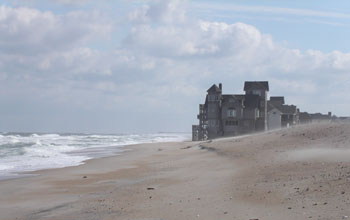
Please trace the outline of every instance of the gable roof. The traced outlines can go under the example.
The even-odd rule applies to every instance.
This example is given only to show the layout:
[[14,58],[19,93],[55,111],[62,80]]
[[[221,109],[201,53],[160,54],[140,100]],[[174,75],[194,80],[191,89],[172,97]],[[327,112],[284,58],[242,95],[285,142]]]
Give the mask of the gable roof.
[[244,87],[244,91],[251,90],[259,89],[264,90],[269,91],[269,86],[268,81],[246,81]]
[[292,105],[276,105],[270,102],[269,101],[267,107],[268,111],[267,109],[268,112],[274,109],[278,109],[282,114],[296,114],[297,112],[297,110],[296,106]]
[[267,113],[268,112],[272,112],[270,111],[276,110],[281,114],[283,114],[280,109],[272,105],[273,106],[268,107]]
[[209,92],[221,92],[221,89],[215,84],[214,84],[206,91]]
[[283,114],[296,114],[297,112],[296,106],[292,105],[284,105],[280,106],[280,109]]
[[267,112],[268,112],[274,109],[278,109],[280,111],[276,106],[275,108],[275,105],[269,101],[267,103]]

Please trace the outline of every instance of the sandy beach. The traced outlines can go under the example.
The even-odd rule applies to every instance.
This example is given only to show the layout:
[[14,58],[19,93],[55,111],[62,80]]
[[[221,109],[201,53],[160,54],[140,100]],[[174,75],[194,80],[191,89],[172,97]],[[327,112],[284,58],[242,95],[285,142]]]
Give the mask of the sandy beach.
[[0,220],[18,220],[40,219],[55,220],[136,219],[140,220],[177,219],[231,219],[244,220],[257,219],[261,220],[330,219],[350,219],[350,165],[350,124],[329,124],[313,124],[246,136],[220,139],[214,141],[146,144],[130,146],[128,151],[119,156],[90,160],[81,166],[47,170],[34,172],[35,176],[0,181]]

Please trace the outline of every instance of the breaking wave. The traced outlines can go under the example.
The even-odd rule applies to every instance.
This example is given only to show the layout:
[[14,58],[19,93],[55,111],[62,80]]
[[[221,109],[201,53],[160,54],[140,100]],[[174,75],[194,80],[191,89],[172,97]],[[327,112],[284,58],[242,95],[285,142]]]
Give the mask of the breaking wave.
[[165,142],[175,142],[189,140],[191,135],[187,133],[168,133],[146,134],[112,135],[105,135],[69,134],[46,134],[24,133],[2,133],[0,136],[0,179],[15,177],[21,172],[32,171],[53,168],[60,168],[70,166],[76,166],[82,164],[85,160],[119,154],[123,151],[123,146],[142,143]]

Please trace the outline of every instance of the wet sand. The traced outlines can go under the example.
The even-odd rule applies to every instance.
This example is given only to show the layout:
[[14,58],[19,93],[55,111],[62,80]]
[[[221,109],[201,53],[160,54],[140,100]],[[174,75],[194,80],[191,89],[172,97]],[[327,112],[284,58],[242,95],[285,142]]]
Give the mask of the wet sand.
[[248,136],[222,139],[209,142],[159,143],[130,146],[131,150],[119,156],[90,160],[84,166],[47,170],[35,172],[36,176],[10,180],[0,181],[0,219],[8,220],[17,219],[83,220],[96,219],[154,219],[260,219],[272,220],[319,219],[350,219],[350,190],[350,124],[313,124]]

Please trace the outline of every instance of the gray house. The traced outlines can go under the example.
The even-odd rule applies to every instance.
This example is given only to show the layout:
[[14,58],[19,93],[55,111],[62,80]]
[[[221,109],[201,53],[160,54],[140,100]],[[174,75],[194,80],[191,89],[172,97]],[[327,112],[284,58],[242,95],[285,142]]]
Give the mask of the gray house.
[[269,129],[275,129],[283,127],[287,127],[298,124],[299,122],[299,109],[294,105],[287,105],[286,106],[285,101],[283,96],[273,96],[275,97],[270,97],[270,99],[268,102],[268,123]]
[[222,83],[218,86],[214,84],[208,89],[204,104],[199,104],[199,112],[198,116],[199,124],[192,126],[192,138],[194,141],[210,139],[226,136],[232,136],[270,129],[278,129],[282,127],[289,127],[300,123],[323,122],[338,120],[349,120],[348,117],[339,118],[335,116],[332,116],[331,112],[325,115],[320,113],[311,114],[306,112],[302,112],[294,105],[287,105],[283,96],[273,96],[268,100],[269,85],[267,81],[247,81],[244,85],[245,94],[223,94],[222,89]]
[[199,120],[199,125],[193,125],[192,130],[193,136],[193,140],[204,140],[208,138],[210,139],[218,137],[238,135],[256,131],[262,131],[267,129],[267,93],[269,90],[269,86],[267,81],[261,81],[245,82],[244,88],[245,94],[222,94],[222,84],[211,86],[207,91],[205,102],[199,106],[199,113],[197,117]]

